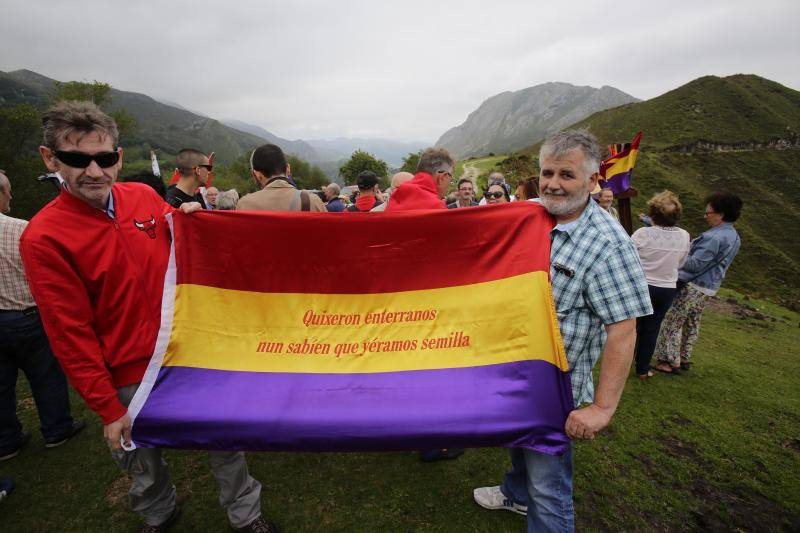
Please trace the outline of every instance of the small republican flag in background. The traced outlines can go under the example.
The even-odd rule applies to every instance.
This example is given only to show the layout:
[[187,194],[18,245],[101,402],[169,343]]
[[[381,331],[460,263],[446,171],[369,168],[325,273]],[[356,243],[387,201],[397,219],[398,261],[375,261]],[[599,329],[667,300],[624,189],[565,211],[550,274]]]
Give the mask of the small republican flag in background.
[[599,174],[600,174],[599,185],[602,188],[610,188],[615,195],[623,193],[629,189],[638,151],[639,144],[643,133],[639,131],[631,143],[620,143],[609,145],[610,156],[601,162]]

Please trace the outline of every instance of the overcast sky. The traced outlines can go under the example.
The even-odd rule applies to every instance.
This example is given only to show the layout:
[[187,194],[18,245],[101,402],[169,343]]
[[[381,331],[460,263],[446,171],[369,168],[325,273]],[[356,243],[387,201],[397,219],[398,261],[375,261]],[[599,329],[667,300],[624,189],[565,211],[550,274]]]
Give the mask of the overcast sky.
[[122,89],[172,101],[215,118],[233,118],[256,124],[288,139],[362,136],[433,142],[446,130],[459,124],[489,96],[554,80],[595,87],[611,85],[641,99],[652,98],[705,74],[755,73],[800,90],[800,0],[649,2],[645,0],[608,2],[575,0],[484,1],[250,1],[222,0],[117,2],[93,0],[56,1],[1,0],[0,70],[29,69],[59,80],[100,80]]

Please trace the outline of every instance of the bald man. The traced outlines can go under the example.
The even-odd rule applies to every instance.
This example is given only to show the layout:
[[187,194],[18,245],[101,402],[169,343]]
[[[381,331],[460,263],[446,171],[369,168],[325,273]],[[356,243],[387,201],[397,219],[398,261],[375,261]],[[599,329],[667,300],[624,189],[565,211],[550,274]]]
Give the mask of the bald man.
[[196,192],[198,188],[204,186],[207,182],[209,174],[213,169],[208,156],[198,150],[190,148],[184,148],[177,153],[176,160],[179,175],[179,179],[177,183],[168,187],[165,196],[165,201],[173,207],[178,208],[184,203],[198,202],[204,210],[208,208],[202,195]]
[[[391,182],[390,190],[384,191],[390,194],[394,192],[399,186],[411,180],[415,176],[411,173],[402,171],[393,175]],[[381,212],[385,210],[388,203],[388,197],[386,201],[372,209],[371,212]]]
[[343,212],[345,209],[345,204],[339,197],[341,190],[340,186],[336,183],[332,183],[323,188],[327,200],[326,207],[329,212]]

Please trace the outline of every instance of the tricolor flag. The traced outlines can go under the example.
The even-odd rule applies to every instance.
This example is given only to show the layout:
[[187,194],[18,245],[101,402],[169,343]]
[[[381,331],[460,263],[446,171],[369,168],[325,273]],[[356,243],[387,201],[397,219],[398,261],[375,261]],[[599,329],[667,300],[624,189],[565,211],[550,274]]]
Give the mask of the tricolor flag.
[[[200,449],[317,451],[412,450],[446,447],[523,447],[557,455],[566,451],[569,441],[563,426],[573,406],[567,365],[551,294],[549,266],[551,218],[539,204],[519,203],[472,210],[409,211],[375,216],[345,217],[323,213],[240,212],[218,211],[168,215],[173,237],[163,299],[161,332],[150,365],[130,408],[134,446]],[[336,239],[315,239],[319,235],[335,235]]]
[[640,130],[631,143],[615,144],[609,146],[610,156],[601,163],[599,184],[601,188],[610,188],[616,194],[621,194],[629,189],[635,164],[642,133]]

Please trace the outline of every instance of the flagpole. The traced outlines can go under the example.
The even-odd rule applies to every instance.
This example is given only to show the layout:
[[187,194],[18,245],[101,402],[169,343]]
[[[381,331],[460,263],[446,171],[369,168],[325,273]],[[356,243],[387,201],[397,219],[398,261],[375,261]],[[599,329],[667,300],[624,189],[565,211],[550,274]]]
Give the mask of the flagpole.
[[638,191],[632,187],[622,193],[615,196],[618,201],[618,211],[620,223],[629,235],[631,235],[633,231],[632,221],[631,198],[638,196]]

